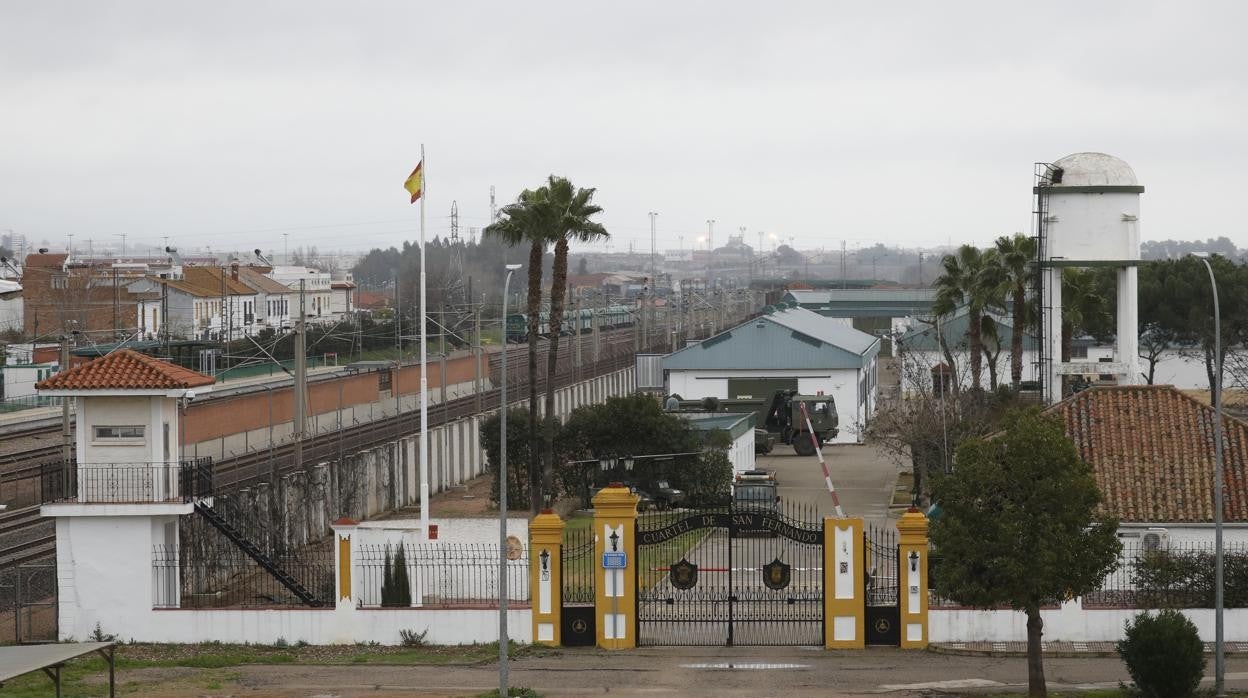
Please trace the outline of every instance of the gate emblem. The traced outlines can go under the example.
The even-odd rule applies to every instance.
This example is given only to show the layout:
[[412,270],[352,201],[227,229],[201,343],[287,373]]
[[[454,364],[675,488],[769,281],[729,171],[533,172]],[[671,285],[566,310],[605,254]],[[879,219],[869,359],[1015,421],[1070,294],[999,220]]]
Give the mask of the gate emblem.
[[669,576],[672,586],[681,590],[687,590],[692,588],[697,584],[698,570],[698,566],[686,559],[682,558],[680,562],[674,564],[670,567]]
[[578,618],[572,622],[572,628],[575,633],[580,634],[587,632],[588,628],[588,625],[585,620]]
[[791,579],[791,566],[776,558],[772,562],[765,565],[762,568],[764,584],[771,590],[782,590],[789,586]]

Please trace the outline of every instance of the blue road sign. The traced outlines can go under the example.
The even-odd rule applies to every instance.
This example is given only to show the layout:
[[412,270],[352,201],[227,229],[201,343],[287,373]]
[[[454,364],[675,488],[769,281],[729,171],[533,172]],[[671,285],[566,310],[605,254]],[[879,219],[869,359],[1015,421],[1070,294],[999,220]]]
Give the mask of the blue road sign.
[[625,569],[627,566],[627,553],[623,552],[604,552],[602,559],[602,567],[605,569]]

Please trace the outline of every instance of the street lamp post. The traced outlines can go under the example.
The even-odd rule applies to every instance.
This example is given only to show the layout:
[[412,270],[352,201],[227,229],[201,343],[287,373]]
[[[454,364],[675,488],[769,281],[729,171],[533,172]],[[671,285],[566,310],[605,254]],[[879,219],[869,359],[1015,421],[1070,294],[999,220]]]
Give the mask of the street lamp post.
[[1214,394],[1215,424],[1214,428],[1215,450],[1214,512],[1215,520],[1215,695],[1224,696],[1225,661],[1224,646],[1224,560],[1223,537],[1223,479],[1224,475],[1222,421],[1222,362],[1219,300],[1215,276],[1209,260],[1204,257],[1197,257],[1206,267],[1211,284],[1215,330],[1215,361]]
[[516,264],[505,265],[506,272],[503,291],[502,316],[504,336],[500,375],[501,379],[499,489],[499,685],[499,697],[508,696],[508,630],[507,615],[508,609],[507,574],[507,519],[508,509],[507,486],[507,453],[508,449],[507,428],[508,403],[507,398],[507,364],[506,321],[509,284],[513,274],[522,265]]

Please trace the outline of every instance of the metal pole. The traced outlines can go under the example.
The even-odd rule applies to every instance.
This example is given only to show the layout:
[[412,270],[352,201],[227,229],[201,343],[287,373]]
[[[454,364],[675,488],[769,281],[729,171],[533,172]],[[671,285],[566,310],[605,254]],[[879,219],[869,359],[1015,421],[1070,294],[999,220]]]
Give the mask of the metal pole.
[[428,172],[423,143],[421,149],[421,165],[424,170],[421,181],[420,214],[420,347],[420,436],[419,451],[421,520],[422,540],[429,542],[429,498],[430,494],[428,452],[428,393],[427,370],[427,335],[426,251],[425,238],[425,203],[427,199],[427,188]]
[[294,440],[294,455],[296,467],[303,469],[303,442],[306,425],[306,410],[305,395],[307,376],[306,369],[306,327],[305,323],[306,303],[306,279],[300,279],[299,294],[299,316],[295,324],[294,350],[295,372],[293,384],[294,410],[293,436]]
[[[70,405],[70,398],[62,395],[62,456],[63,468],[68,469],[72,459],[73,439],[71,432]],[[63,335],[59,338],[61,343],[60,360],[60,373],[69,370],[70,358],[69,339],[67,335]]]
[[1215,696],[1225,696],[1224,611],[1224,559],[1223,536],[1223,479],[1224,475],[1222,421],[1222,362],[1219,300],[1215,275],[1208,259],[1200,258],[1207,270],[1211,283],[1215,329],[1215,361],[1214,394],[1215,422],[1214,430],[1215,448],[1214,512],[1215,520]]
[[[507,517],[508,509],[507,486],[507,453],[508,449],[507,428],[508,403],[507,398],[507,360],[508,348],[504,341],[501,359],[500,379],[501,384],[500,423],[499,498],[499,603],[500,610],[499,625],[499,697],[508,696],[508,677],[507,576]],[[508,291],[510,281],[514,272],[520,265],[507,265],[503,293],[502,318],[506,318]]]

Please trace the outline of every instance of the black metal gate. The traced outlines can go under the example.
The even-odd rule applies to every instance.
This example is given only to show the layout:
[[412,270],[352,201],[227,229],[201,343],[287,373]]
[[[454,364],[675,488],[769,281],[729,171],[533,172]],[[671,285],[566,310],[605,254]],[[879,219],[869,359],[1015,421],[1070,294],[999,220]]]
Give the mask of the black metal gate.
[[867,527],[864,533],[864,556],[866,587],[865,602],[865,618],[866,630],[865,641],[867,645],[900,645],[899,574],[899,550],[896,532],[887,528]]
[[561,578],[560,583],[562,591],[561,622],[561,645],[566,646],[592,646],[596,643],[595,602],[595,578],[594,541],[592,528],[565,529],[561,555]]
[[823,522],[812,507],[788,507],[782,511],[756,508],[668,512],[642,515],[637,522],[637,587],[636,636],[638,645],[822,645],[824,641]]

